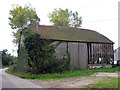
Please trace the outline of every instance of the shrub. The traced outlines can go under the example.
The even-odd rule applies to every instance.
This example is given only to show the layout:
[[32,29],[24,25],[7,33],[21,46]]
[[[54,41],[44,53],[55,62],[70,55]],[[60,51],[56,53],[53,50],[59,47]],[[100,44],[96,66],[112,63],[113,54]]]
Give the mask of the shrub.
[[8,71],[13,72],[11,73],[17,72],[16,67],[17,69],[17,64],[15,64],[11,65],[8,69]]
[[2,65],[7,66],[14,64],[14,61],[15,57],[14,57],[10,54],[8,54],[8,50],[6,49],[5,48],[2,52]]
[[62,72],[66,71],[70,69],[70,63],[69,65],[70,59],[69,57],[70,57],[68,54],[68,58],[58,59],[53,55],[55,51],[53,50],[55,49],[54,46],[50,45],[51,43],[52,42],[54,41],[50,40],[45,40],[41,39],[39,34],[35,34],[33,35],[32,35],[24,40],[26,51],[27,49],[28,57],[28,71],[33,74],[48,73],[64,73]]
[[62,59],[52,58],[48,60],[44,60],[43,64],[41,65],[40,72],[43,73],[64,73],[65,71],[69,71],[71,68],[69,63],[69,59],[68,58],[64,59],[66,58]]

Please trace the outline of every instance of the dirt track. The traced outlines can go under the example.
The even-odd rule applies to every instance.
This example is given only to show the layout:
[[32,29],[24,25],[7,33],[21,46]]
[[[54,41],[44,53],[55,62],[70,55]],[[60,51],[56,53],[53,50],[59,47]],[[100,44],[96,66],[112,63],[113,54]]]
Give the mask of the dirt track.
[[118,73],[105,73],[99,72],[101,73],[96,73],[92,75],[89,77],[84,77],[72,78],[66,79],[52,80],[47,81],[35,80],[29,80],[32,82],[36,84],[40,85],[45,88],[87,88],[88,85],[93,84],[102,79],[104,78],[102,77],[118,77]]

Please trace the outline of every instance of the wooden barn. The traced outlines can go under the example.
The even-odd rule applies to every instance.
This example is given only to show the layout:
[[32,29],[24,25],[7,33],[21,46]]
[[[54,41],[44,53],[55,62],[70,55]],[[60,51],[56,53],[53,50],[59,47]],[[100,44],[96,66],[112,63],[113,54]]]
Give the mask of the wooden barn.
[[99,33],[98,32],[86,29],[78,28],[67,27],[59,26],[49,26],[39,25],[31,24],[33,25],[29,25],[29,28],[33,29],[33,31],[39,33],[41,36],[41,38],[46,39],[54,40],[53,44],[57,44],[60,41],[62,41],[60,45],[55,49],[55,55],[59,58],[65,58],[66,56],[66,51],[67,49],[70,54],[70,62],[71,66],[72,66],[79,69],[87,69],[97,67],[105,67],[110,66],[114,64],[114,58],[113,45],[114,43],[106,37]]

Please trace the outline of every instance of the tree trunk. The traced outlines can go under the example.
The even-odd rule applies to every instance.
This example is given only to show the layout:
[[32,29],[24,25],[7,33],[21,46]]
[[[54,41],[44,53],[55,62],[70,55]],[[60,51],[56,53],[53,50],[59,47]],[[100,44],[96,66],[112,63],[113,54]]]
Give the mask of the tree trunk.
[[27,67],[26,69],[27,65],[27,52],[24,46],[24,41],[23,43],[24,37],[23,33],[22,35],[22,30],[20,33],[20,37],[18,49],[18,59],[17,68],[17,72],[20,72],[25,73],[27,71]]

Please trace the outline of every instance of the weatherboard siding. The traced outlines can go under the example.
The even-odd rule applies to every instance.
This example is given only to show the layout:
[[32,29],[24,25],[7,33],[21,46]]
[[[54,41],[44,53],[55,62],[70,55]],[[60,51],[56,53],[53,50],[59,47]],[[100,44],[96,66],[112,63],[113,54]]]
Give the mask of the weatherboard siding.
[[[87,60],[88,58],[87,54],[88,56],[87,51],[87,43],[72,42],[62,42],[59,46],[55,48],[55,53],[56,57],[60,59],[68,57],[67,56],[67,52],[66,54],[67,48],[67,44],[68,46],[68,51],[70,54],[70,65],[75,68],[83,69],[87,69]],[[56,41],[52,44],[56,44],[59,42],[57,41]]]

